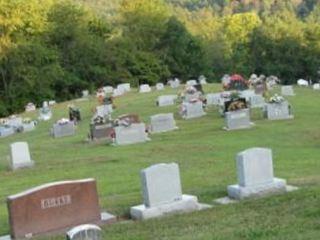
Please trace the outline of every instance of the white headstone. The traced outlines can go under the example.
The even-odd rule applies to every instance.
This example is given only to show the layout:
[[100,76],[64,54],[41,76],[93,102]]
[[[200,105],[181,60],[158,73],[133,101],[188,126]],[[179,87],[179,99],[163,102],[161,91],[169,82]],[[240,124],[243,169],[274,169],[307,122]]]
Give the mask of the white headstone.
[[300,79],[297,81],[297,85],[300,86],[307,86],[305,87],[309,86],[309,82],[308,81],[303,79]]
[[279,103],[267,103],[265,107],[265,117],[270,120],[276,120],[291,119],[294,117],[291,112],[290,106],[288,102],[286,101]]
[[281,95],[286,96],[294,96],[295,94],[292,86],[282,86],[281,89]]
[[316,90],[320,90],[320,84],[318,83],[317,83],[313,85],[313,89]]
[[7,126],[0,126],[0,138],[6,137],[14,134],[15,133],[15,129],[13,127]]
[[240,199],[247,197],[263,195],[268,193],[286,191],[286,181],[281,179],[274,178],[273,169],[272,153],[271,149],[263,148],[251,148],[239,153],[236,158],[237,165],[238,185],[232,185],[228,187],[228,192],[229,196],[233,198]]
[[56,101],[55,100],[51,100],[48,102],[49,106],[52,106],[56,104]]
[[232,130],[249,128],[253,125],[252,124],[250,121],[250,113],[249,109],[241,109],[241,110],[226,112],[225,115],[225,121],[226,125],[225,129],[228,130]]
[[237,163],[238,182],[240,186],[245,187],[255,186],[260,185],[272,183],[274,178],[273,171],[272,153],[271,149],[261,148],[251,148],[238,154],[236,159]]
[[201,75],[201,77],[200,75],[198,79],[200,84],[203,85],[207,84],[206,77],[203,75]]
[[52,133],[53,137],[57,138],[62,137],[71,136],[75,134],[75,126],[73,121],[72,121],[63,124],[55,123],[52,128]]
[[248,89],[249,90],[240,91],[240,97],[245,98],[248,103],[250,99],[250,97],[251,97],[256,95],[254,90]]
[[176,78],[175,79],[168,82],[171,88],[178,88],[180,85],[180,80]]
[[146,132],[146,128],[144,123],[135,123],[128,126],[119,126],[115,127],[115,144],[120,145],[124,145],[138,143],[144,142],[149,140]]
[[42,105],[43,108],[45,108],[49,107],[49,105],[48,101],[44,101]]
[[219,105],[219,101],[221,97],[221,93],[210,93],[206,95],[207,104],[208,106],[213,105]]
[[108,94],[113,93],[114,89],[112,86],[104,86],[103,89],[104,92]]
[[186,83],[187,86],[193,86],[198,84],[196,80],[188,80]]
[[113,94],[112,95],[113,97],[117,97],[122,95],[126,92],[122,91],[124,90],[120,88],[120,89],[117,88],[113,90]]
[[208,208],[208,205],[199,204],[196,196],[186,195],[182,195],[179,168],[178,164],[172,163],[167,164],[157,164],[142,170],[140,175],[141,177],[143,196],[144,201],[142,205],[135,206],[130,209],[130,213],[132,218],[141,220],[158,217],[169,214],[178,213],[189,212],[206,208]]
[[67,232],[66,237],[67,235],[67,240],[102,240],[102,231],[100,227],[96,225],[90,224],[83,224],[85,225],[80,225],[73,228]]
[[157,83],[156,86],[156,90],[158,90],[159,91],[164,89],[164,84],[162,83]]
[[15,129],[17,129],[22,126],[23,121],[21,117],[11,117],[13,118],[9,118],[7,124],[8,125],[14,128]]
[[151,92],[151,89],[149,85],[147,84],[142,84],[141,86],[140,84],[139,92],[142,93],[146,93]]
[[265,104],[266,106],[265,100],[263,96],[258,94],[259,95],[254,95],[250,96],[249,100],[250,108],[264,108]]
[[34,130],[35,128],[36,123],[33,121],[32,121],[28,123],[24,123],[23,122],[22,127],[23,132],[28,132]]
[[157,100],[157,105],[160,107],[174,105],[177,98],[177,95],[162,95],[164,96],[159,96]]
[[153,133],[164,132],[173,130],[177,129],[173,113],[168,113],[166,114],[159,114],[151,116],[151,132]]
[[141,176],[143,192],[144,202],[145,206],[152,207],[180,200],[182,199],[182,194],[180,178],[179,167],[175,162],[170,164],[160,164],[154,165],[141,171]]
[[36,106],[32,103],[28,103],[25,107],[25,111],[27,112],[31,112],[36,110]]
[[203,109],[203,104],[201,101],[197,101],[195,102],[183,102],[181,108],[180,115],[185,119],[197,118],[202,116],[206,114]]
[[106,105],[97,106],[96,109],[96,115],[99,116],[105,117],[106,116],[110,115],[113,111],[113,109],[112,104],[108,104]]
[[10,163],[12,170],[14,170],[26,167],[32,167],[34,164],[34,162],[32,161],[30,156],[28,144],[25,142],[17,142],[10,145],[11,159],[10,157],[11,163]]
[[117,89],[118,89],[123,92],[126,93],[124,92],[129,92],[131,89],[130,83],[124,83],[117,85]]
[[38,119],[40,120],[47,121],[51,119],[52,117],[52,112],[50,108],[48,107],[44,107],[46,108],[41,108],[39,112],[39,116]]
[[89,91],[87,90],[83,90],[82,92],[82,96],[83,98],[87,98],[89,95]]

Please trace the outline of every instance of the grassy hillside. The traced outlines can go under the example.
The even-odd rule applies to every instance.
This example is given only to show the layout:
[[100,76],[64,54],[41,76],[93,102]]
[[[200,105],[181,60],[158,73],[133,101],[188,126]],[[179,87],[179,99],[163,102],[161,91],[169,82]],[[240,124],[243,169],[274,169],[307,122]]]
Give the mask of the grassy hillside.
[[[6,197],[32,187],[53,181],[94,177],[97,181],[101,208],[127,219],[130,206],[142,203],[139,174],[140,169],[162,162],[175,162],[180,165],[183,193],[197,195],[202,202],[211,204],[213,199],[226,196],[226,185],[236,183],[236,173],[235,156],[238,152],[251,147],[266,147],[273,148],[275,176],[287,179],[289,184],[299,186],[300,190],[288,194],[257,200],[250,200],[227,206],[217,206],[209,210],[142,222],[125,221],[124,223],[104,227],[105,239],[146,239],[221,239],[230,240],[257,239],[261,240],[278,239],[317,239],[320,234],[320,127],[319,92],[304,88],[295,88],[297,96],[288,98],[293,107],[295,119],[287,121],[269,121],[262,119],[258,113],[253,114],[253,120],[257,125],[249,130],[233,131],[227,132],[222,129],[224,122],[215,108],[209,108],[207,116],[192,120],[182,120],[176,116],[179,130],[151,136],[152,141],[144,144],[117,147],[89,144],[85,142],[92,110],[97,103],[95,99],[85,102],[74,102],[82,109],[83,121],[79,124],[76,136],[57,139],[49,138],[49,129],[54,121],[67,115],[67,106],[70,102],[59,104],[53,108],[54,118],[51,122],[41,122],[35,131],[17,135],[0,140],[0,235],[7,234],[9,230],[6,202]],[[178,106],[159,108],[154,105],[157,95],[176,93],[172,88],[165,91],[139,94],[134,91],[115,100],[117,107],[114,116],[126,113],[138,113],[145,122],[149,124],[149,116],[158,113],[177,112]],[[9,144],[16,141],[27,141],[36,164],[34,168],[12,172],[7,169],[8,163],[6,157],[9,153]],[[218,85],[206,85],[205,92],[215,92],[221,89]],[[35,118],[37,113],[26,114]],[[62,236],[50,239],[65,239]]]

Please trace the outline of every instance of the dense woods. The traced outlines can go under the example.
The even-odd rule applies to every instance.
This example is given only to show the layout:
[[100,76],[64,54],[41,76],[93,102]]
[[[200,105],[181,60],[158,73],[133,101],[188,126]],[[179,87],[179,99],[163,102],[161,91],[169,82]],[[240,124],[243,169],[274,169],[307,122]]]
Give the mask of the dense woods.
[[218,81],[224,73],[239,73],[247,77],[252,73],[279,76],[284,83],[291,83],[300,78],[318,80],[317,72],[320,66],[320,0],[314,0],[195,0],[36,0],[0,0],[0,116],[20,111],[27,102],[31,101],[39,104],[44,99],[66,100],[80,95],[82,89],[93,89],[106,85],[114,85],[121,82],[129,82],[134,86],[143,83],[153,84],[159,81],[165,82],[168,78],[175,76],[185,80],[204,74],[208,77],[208,81]]

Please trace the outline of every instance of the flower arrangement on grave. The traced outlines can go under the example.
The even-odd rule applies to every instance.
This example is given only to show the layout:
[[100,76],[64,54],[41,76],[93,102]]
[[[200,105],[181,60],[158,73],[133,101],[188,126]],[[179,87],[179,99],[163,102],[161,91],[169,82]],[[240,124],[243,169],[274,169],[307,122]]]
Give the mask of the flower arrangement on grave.
[[92,119],[93,124],[96,125],[101,125],[106,123],[106,119],[102,116],[98,115]]
[[60,125],[65,125],[69,123],[71,121],[69,119],[63,118],[59,120],[56,122],[56,123]]
[[274,103],[279,104],[285,101],[285,99],[281,96],[277,94],[276,94],[270,98],[268,102],[270,103]]
[[70,105],[69,108],[69,117],[70,121],[81,121],[81,116],[80,109],[75,107],[76,106]]
[[247,106],[245,100],[245,99],[240,98],[240,94],[237,92],[232,92],[230,96],[230,101],[228,103],[227,108],[227,112],[234,111],[236,111],[247,108]]
[[238,74],[235,74],[230,77],[230,80],[227,84],[223,85],[224,89],[227,90],[238,90],[238,91],[247,89],[249,88],[249,84],[242,76]]

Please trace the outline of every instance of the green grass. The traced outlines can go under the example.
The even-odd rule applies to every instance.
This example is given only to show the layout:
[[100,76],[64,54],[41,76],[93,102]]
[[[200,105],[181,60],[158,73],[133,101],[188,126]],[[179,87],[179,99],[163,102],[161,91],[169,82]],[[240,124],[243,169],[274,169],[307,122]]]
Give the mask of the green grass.
[[[226,196],[227,185],[236,183],[236,173],[235,156],[238,152],[251,147],[267,147],[273,149],[275,176],[287,179],[289,184],[299,186],[300,190],[284,195],[274,196],[257,200],[248,200],[237,204],[225,206],[217,206],[209,210],[188,214],[179,215],[141,222],[125,222],[104,227],[104,239],[134,239],[138,240],[163,239],[212,239],[239,240],[246,239],[273,240],[286,239],[294,240],[319,239],[320,233],[320,124],[320,92],[304,88],[296,88],[296,96],[287,98],[293,106],[295,119],[286,121],[267,121],[255,114],[253,120],[257,126],[249,130],[229,131],[222,130],[224,122],[215,108],[209,108],[207,116],[192,120],[182,120],[176,115],[179,130],[151,136],[152,141],[142,144],[115,147],[102,144],[98,145],[85,143],[85,139],[89,129],[89,122],[92,115],[92,110],[97,103],[95,99],[85,102],[75,102],[82,110],[83,121],[79,125],[75,136],[58,139],[49,138],[49,130],[54,120],[67,116],[67,106],[70,102],[56,105],[53,109],[54,119],[49,122],[41,122],[35,131],[17,135],[0,140],[0,235],[8,234],[9,230],[6,202],[6,197],[35,186],[54,181],[94,177],[97,181],[101,207],[112,213],[125,218],[129,216],[129,208],[142,202],[140,187],[139,170],[156,163],[167,162],[175,162],[179,164],[181,173],[183,193],[197,195],[201,202],[212,204],[213,199]],[[165,91],[139,94],[134,91],[116,100],[117,109],[114,116],[126,113],[138,113],[144,122],[149,123],[149,116],[157,113],[178,112],[178,106],[159,108],[154,105],[157,95],[177,93],[172,88]],[[6,157],[9,153],[9,144],[16,141],[27,141],[36,164],[34,168],[8,172],[8,162]],[[218,92],[220,86],[216,85],[206,85],[205,92]],[[35,118],[37,113],[27,114]],[[65,239],[58,236],[50,239]]]

